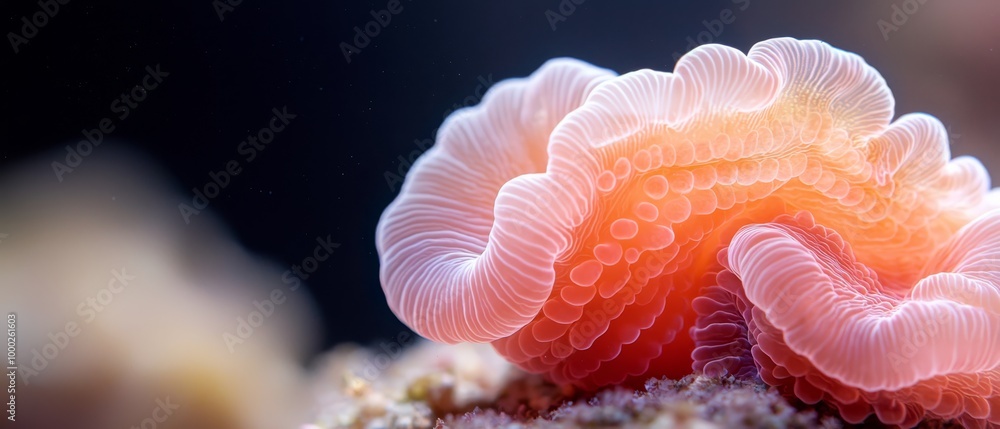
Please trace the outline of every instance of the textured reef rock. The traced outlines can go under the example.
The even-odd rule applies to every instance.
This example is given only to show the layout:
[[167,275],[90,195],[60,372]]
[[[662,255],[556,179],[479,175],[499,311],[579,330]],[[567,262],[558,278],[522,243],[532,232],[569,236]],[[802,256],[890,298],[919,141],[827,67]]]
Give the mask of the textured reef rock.
[[535,375],[523,373],[485,346],[468,344],[446,345],[422,342],[386,363],[378,373],[367,371],[382,352],[346,346],[334,350],[326,356],[314,379],[317,408],[315,421],[299,429],[370,428],[410,429],[435,427],[456,429],[618,427],[649,428],[681,427],[694,428],[749,428],[772,427],[805,428],[840,428],[843,424],[831,415],[821,417],[814,411],[800,411],[789,405],[782,396],[759,381],[689,376],[681,380],[651,379],[639,390],[615,387],[593,394],[554,385]]
[[397,199],[385,210],[377,231],[383,289],[394,313],[421,335],[442,343],[488,342],[507,360],[554,383],[591,391],[610,385],[638,387],[651,377],[681,378],[692,373],[760,379],[801,402],[831,404],[848,422],[861,422],[873,415],[886,424],[910,427],[923,420],[954,420],[967,427],[1000,426],[1000,198],[982,164],[969,157],[950,158],[945,127],[925,113],[894,117],[894,99],[883,78],[860,57],[819,42],[783,38],[760,42],[746,54],[724,46],[704,44],[681,58],[672,73],[643,70],[621,75],[574,60],[551,60],[528,78],[503,81],[488,92],[481,105],[453,113],[442,126],[436,144],[414,164]]

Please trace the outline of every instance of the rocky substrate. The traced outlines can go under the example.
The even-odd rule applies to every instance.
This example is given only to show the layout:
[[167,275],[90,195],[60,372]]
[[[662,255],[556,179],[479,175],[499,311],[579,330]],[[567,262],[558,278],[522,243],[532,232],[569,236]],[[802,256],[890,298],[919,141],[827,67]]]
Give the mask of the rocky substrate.
[[314,421],[300,429],[365,428],[574,428],[578,427],[681,428],[829,428],[851,427],[838,419],[833,411],[825,408],[791,404],[777,392],[759,381],[689,375],[679,380],[651,379],[640,389],[612,388],[593,393],[555,386],[534,375],[523,373],[501,358],[487,345],[444,345],[420,342],[405,348],[396,342],[369,349],[343,345],[329,353],[317,369],[313,391],[316,400]]

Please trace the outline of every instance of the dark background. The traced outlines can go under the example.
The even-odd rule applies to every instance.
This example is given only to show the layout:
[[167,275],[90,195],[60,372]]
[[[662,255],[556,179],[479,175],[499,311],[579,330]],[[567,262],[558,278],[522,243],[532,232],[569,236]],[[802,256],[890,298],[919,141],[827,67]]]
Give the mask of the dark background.
[[[953,135],[953,153],[976,155],[996,168],[996,139],[984,141],[976,136],[996,136],[981,129],[996,118],[998,55],[996,31],[970,29],[967,44],[982,44],[964,64],[944,55],[949,46],[921,46],[921,33],[935,31],[935,12],[918,12],[886,41],[876,22],[890,17],[895,2],[658,1],[561,3],[576,6],[553,30],[545,11],[559,12],[560,1],[401,1],[402,11],[347,63],[338,45],[352,42],[355,30],[373,19],[369,11],[385,9],[388,2],[243,1],[220,19],[211,1],[145,2],[71,0],[15,55],[9,43],[1,47],[3,78],[0,154],[0,170],[33,157],[62,161],[65,145],[81,140],[81,129],[96,128],[101,118],[113,116],[108,104],[142,80],[145,67],[158,65],[170,75],[124,121],[115,120],[116,129],[96,151],[115,145],[132,147],[167,169],[187,196],[232,159],[241,159],[242,171],[210,206],[249,250],[288,266],[299,263],[312,249],[315,237],[329,234],[342,245],[308,282],[324,316],[324,347],[343,341],[371,342],[394,337],[403,327],[387,308],[378,283],[378,262],[373,235],[380,213],[398,192],[384,177],[419,147],[413,142],[431,137],[448,111],[474,97],[479,82],[527,75],[552,56],[572,56],[622,73],[644,67],[671,71],[675,52],[681,53],[723,9],[732,9],[736,20],[710,39],[746,51],[757,41],[778,36],[817,38],[861,55],[883,73],[897,97],[897,114],[925,110],[960,130]],[[251,164],[235,151],[241,141],[267,124],[272,108],[284,106],[298,116]],[[2,31],[20,33],[22,18],[40,11],[37,1],[5,0]],[[955,97],[975,107],[978,117],[948,107],[934,86],[982,81]]]

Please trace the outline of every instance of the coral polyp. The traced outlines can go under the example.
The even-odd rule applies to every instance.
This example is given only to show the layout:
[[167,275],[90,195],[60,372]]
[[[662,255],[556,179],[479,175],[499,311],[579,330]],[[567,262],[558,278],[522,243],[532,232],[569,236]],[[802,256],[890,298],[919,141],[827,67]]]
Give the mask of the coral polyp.
[[440,342],[491,342],[497,352],[524,369],[585,389],[622,384],[639,385],[652,376],[681,377],[694,371],[715,375],[757,376],[810,404],[824,400],[836,406],[846,420],[858,423],[874,413],[884,423],[911,426],[923,418],[955,419],[969,426],[1000,423],[1000,191],[990,191],[987,170],[973,157],[951,159],[944,125],[927,114],[907,114],[893,121],[894,99],[882,77],[860,57],[819,42],[781,38],[758,43],[747,54],[719,45],[702,45],[681,58],[673,73],[643,70],[621,75],[574,60],[552,60],[528,78],[503,81],[491,89],[479,106],[454,112],[441,128],[437,142],[412,168],[398,197],[383,214],[377,233],[383,288],[393,312],[419,334]]

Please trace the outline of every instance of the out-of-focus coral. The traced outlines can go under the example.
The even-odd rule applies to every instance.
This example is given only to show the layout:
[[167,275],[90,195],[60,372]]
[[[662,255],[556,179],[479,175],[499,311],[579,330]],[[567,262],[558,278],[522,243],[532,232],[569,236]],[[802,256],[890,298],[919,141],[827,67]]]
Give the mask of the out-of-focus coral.
[[[0,232],[6,235],[0,243],[0,310],[17,314],[18,367],[17,422],[22,427],[46,428],[65,427],[85,428],[136,427],[153,420],[158,428],[268,429],[293,426],[304,419],[304,376],[300,361],[312,341],[311,306],[305,291],[284,291],[287,300],[274,307],[270,314],[237,332],[238,318],[247,319],[275,288],[284,288],[279,266],[249,255],[232,241],[208,212],[186,226],[176,207],[186,200],[163,181],[161,173],[137,155],[119,153],[106,145],[84,159],[74,172],[57,181],[50,164],[58,155],[24,164],[0,174]],[[244,336],[227,346],[226,333]]]

